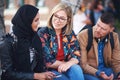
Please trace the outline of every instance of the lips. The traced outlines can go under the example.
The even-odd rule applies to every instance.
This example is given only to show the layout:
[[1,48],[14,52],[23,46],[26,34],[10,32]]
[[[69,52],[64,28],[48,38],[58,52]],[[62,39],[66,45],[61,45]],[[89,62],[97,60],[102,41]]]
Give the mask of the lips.
[[98,38],[102,35],[98,32],[95,32],[95,36]]

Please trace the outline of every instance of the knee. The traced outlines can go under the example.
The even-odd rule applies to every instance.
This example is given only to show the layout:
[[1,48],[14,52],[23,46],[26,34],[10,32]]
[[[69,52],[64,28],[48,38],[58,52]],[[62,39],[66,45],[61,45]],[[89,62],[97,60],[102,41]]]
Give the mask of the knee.
[[[71,78],[75,78],[73,80],[84,80],[83,72],[80,66],[75,64],[76,65],[71,66],[69,70],[68,69],[69,76],[73,76]],[[71,80],[73,79],[69,79]]]
[[76,64],[74,66],[73,64],[70,68],[70,70],[74,71],[78,71],[82,72],[82,70],[80,66]]

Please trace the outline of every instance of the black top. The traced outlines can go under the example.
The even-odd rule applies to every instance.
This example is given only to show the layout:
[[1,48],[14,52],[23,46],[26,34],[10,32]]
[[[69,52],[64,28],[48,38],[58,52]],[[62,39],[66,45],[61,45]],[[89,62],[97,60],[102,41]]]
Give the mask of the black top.
[[[1,63],[3,63],[3,69],[2,67],[4,73],[3,74],[4,78],[6,78],[10,80],[32,80],[33,78],[34,71],[35,72],[40,72],[44,71],[44,63],[42,51],[42,47],[41,42],[37,34],[37,32],[34,32],[32,29],[31,25],[33,20],[37,14],[38,13],[38,9],[36,7],[29,5],[26,5],[22,6],[22,7],[18,9],[17,13],[15,15],[12,20],[13,26],[13,32],[17,38],[16,46],[14,51],[9,50],[14,46],[9,45],[11,44],[7,44],[4,46],[9,46],[11,47],[6,47],[6,49],[3,49],[4,53],[4,55],[8,57],[6,60],[3,56],[3,61],[5,61]],[[35,56],[33,61],[35,61],[35,64],[32,64],[30,61],[30,53],[29,49],[30,47],[35,49]],[[5,80],[7,79],[2,79]]]

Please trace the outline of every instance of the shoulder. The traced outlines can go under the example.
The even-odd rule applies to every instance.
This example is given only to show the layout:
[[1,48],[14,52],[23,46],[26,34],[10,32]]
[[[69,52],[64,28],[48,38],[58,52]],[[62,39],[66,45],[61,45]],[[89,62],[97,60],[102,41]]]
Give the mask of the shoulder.
[[76,38],[76,36],[73,30],[72,31],[70,34],[66,35],[63,35],[69,39],[74,38],[72,37]]
[[12,34],[7,33],[9,34],[4,35],[1,39],[2,42],[7,43],[12,43],[18,40],[17,39],[17,38],[14,34],[10,33]]
[[114,41],[118,40],[119,38],[119,37],[118,33],[114,32],[112,32],[113,34]]
[[48,31],[48,27],[39,27],[37,32],[39,33],[43,33]]
[[116,35],[118,38],[118,33],[114,32],[113,33],[114,38]]
[[[81,48],[85,46],[86,46],[87,46],[88,42],[88,29],[85,29],[81,31],[77,36],[78,42],[79,40],[80,45],[85,45],[83,46],[81,46]],[[87,47],[85,47],[85,48],[86,48]]]
[[44,36],[42,35],[48,34],[49,30],[48,27],[40,27],[37,32],[39,36]]
[[74,35],[75,37],[75,33],[72,29],[72,31],[70,35]]
[[41,40],[47,39],[46,40],[50,38],[49,34],[50,36],[50,28],[46,27],[41,27],[37,32],[38,35]]
[[0,43],[0,51],[8,51],[9,48],[13,46],[12,45],[16,42],[17,42],[17,38],[11,34],[7,34],[1,38]]
[[88,36],[88,29],[85,29],[80,32],[79,33],[77,36],[77,38],[86,37]]

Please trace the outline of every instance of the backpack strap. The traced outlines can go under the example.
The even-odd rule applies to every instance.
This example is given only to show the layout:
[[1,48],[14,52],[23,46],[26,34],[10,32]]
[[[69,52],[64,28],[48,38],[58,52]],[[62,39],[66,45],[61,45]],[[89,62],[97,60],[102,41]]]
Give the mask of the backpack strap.
[[93,32],[92,28],[88,28],[88,44],[86,48],[86,49],[88,53],[92,45],[93,39],[93,34],[92,30]]
[[110,36],[110,42],[112,50],[113,50],[114,46],[114,42],[113,33],[111,31]]

